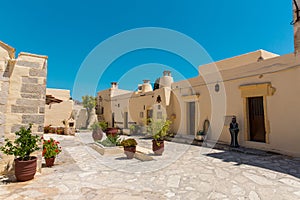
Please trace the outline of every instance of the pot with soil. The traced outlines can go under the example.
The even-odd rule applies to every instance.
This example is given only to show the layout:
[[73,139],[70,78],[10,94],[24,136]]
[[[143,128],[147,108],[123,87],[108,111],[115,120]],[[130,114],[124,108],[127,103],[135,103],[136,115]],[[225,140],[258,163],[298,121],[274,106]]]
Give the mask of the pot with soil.
[[10,155],[14,155],[15,157],[14,162],[15,160],[15,174],[17,181],[27,181],[33,179],[36,172],[37,164],[37,157],[30,156],[30,154],[40,149],[37,143],[41,140],[40,137],[31,133],[32,124],[29,124],[29,127],[26,129],[25,127],[21,127],[19,131],[15,132],[16,137],[15,138],[14,142],[10,141],[9,139],[5,139],[5,143],[0,149],[5,154]]
[[121,144],[124,148],[124,153],[127,157],[129,159],[135,158],[134,157],[136,150],[137,143],[135,139],[129,138],[130,139],[126,139],[121,142]]

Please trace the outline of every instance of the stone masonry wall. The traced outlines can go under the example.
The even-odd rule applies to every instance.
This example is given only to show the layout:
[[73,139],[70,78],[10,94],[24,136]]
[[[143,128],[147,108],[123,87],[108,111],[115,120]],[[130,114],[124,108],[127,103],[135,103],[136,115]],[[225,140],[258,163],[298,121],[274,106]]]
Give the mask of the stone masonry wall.
[[[20,53],[14,64],[9,77],[2,78],[2,87],[5,87],[4,93],[7,95],[6,102],[4,99],[2,109],[5,110],[4,137],[13,140],[15,136],[14,132],[18,130],[22,126],[28,127],[29,123],[33,123],[32,132],[41,136],[42,136],[43,132],[45,112],[46,84],[47,62],[47,57],[25,53]],[[5,172],[9,167],[11,169],[12,157],[3,155],[3,157],[0,161],[0,172]],[[42,156],[41,151],[34,153],[38,158],[38,171],[40,171],[41,167]]]
[[9,78],[7,72],[7,68],[6,61],[3,57],[1,61],[0,59],[0,97],[0,145],[4,140],[5,119],[6,107],[7,99],[8,95],[9,83]]

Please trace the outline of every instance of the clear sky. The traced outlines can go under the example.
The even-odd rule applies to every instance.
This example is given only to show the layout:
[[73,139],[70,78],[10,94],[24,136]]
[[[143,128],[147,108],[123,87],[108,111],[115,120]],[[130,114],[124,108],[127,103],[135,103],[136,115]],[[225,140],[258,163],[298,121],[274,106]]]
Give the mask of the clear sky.
[[[19,1],[1,1],[0,23],[0,40],[16,48],[17,52],[23,51],[49,56],[48,65],[48,74],[47,87],[68,89],[72,90],[77,71],[86,57],[99,43],[116,34],[131,29],[145,27],[159,27],[171,29],[183,33],[197,41],[209,54],[215,61],[256,50],[263,49],[282,55],[293,52],[293,28],[290,24],[292,17],[292,0],[253,0],[249,1],[241,0],[120,0],[93,0],[77,1],[39,0]],[[184,69],[184,78],[192,77],[197,75],[197,70],[185,70],[187,62],[170,53],[153,49],[149,49],[141,51],[135,51],[121,57],[111,64],[100,79],[97,90],[108,88],[111,81],[118,81],[127,71],[136,66],[148,63],[159,63],[163,65]],[[123,81],[120,87],[126,89],[135,89],[137,84],[142,82],[143,78],[150,78],[152,83],[156,78],[160,76],[163,69],[143,77],[142,72],[134,71],[134,76],[130,75],[128,79]],[[75,96],[74,99],[80,99],[80,96]]]

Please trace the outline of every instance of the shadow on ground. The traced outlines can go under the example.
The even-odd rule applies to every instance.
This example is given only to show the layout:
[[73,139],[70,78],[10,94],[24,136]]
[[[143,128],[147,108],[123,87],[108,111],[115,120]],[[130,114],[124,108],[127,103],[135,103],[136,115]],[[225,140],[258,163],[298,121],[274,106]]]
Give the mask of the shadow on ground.
[[223,150],[222,152],[205,154],[205,155],[210,157],[219,159],[223,161],[224,162],[232,162],[237,164],[235,165],[249,165],[266,169],[282,173],[291,175],[297,178],[300,178],[300,160],[295,158],[288,157],[288,156],[272,154],[264,155],[251,155],[240,152],[237,152],[229,150]]

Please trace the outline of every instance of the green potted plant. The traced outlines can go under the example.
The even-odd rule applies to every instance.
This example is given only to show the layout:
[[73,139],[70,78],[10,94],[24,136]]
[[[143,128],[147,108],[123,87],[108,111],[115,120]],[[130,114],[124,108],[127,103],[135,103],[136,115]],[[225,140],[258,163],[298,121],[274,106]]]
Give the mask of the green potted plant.
[[108,123],[104,121],[100,121],[99,124],[100,128],[104,131],[106,131],[106,130],[108,127]]
[[46,165],[48,167],[52,167],[54,164],[56,156],[62,151],[60,146],[59,148],[59,145],[60,143],[52,138],[51,138],[47,140],[43,140],[43,150],[42,155],[45,159]]
[[57,127],[56,132],[56,134],[60,135],[64,135],[64,128],[62,127]]
[[149,123],[148,130],[152,136],[153,137],[152,144],[152,149],[154,153],[154,154],[158,155],[162,155],[162,154],[164,150],[164,139],[167,135],[167,133],[169,130],[170,126],[172,122],[169,120],[160,120],[154,121],[153,119],[149,119]]
[[49,133],[50,131],[51,125],[48,125],[44,127],[44,133]]
[[136,151],[136,148],[137,144],[136,140],[132,138],[127,138],[129,139],[126,139],[121,142],[121,146],[125,147],[124,148],[124,152],[128,159],[132,159],[133,158]]
[[6,144],[0,148],[2,152],[8,155],[14,155],[15,157],[14,162],[15,160],[15,175],[18,181],[27,181],[33,179],[36,172],[37,162],[37,157],[29,155],[40,149],[38,145],[39,140],[40,142],[40,137],[36,135],[32,135],[31,129],[33,124],[29,124],[29,127],[26,129],[25,127],[21,127],[19,131],[15,132],[16,138],[13,143],[8,139],[5,139]]
[[105,140],[98,142],[102,145],[106,147],[112,147],[119,146],[121,145],[120,136],[118,135],[107,135],[106,139]]
[[210,123],[208,119],[206,119],[203,124],[203,129],[198,131],[196,134],[195,139],[198,140],[203,141],[205,137],[206,136],[209,129]]

